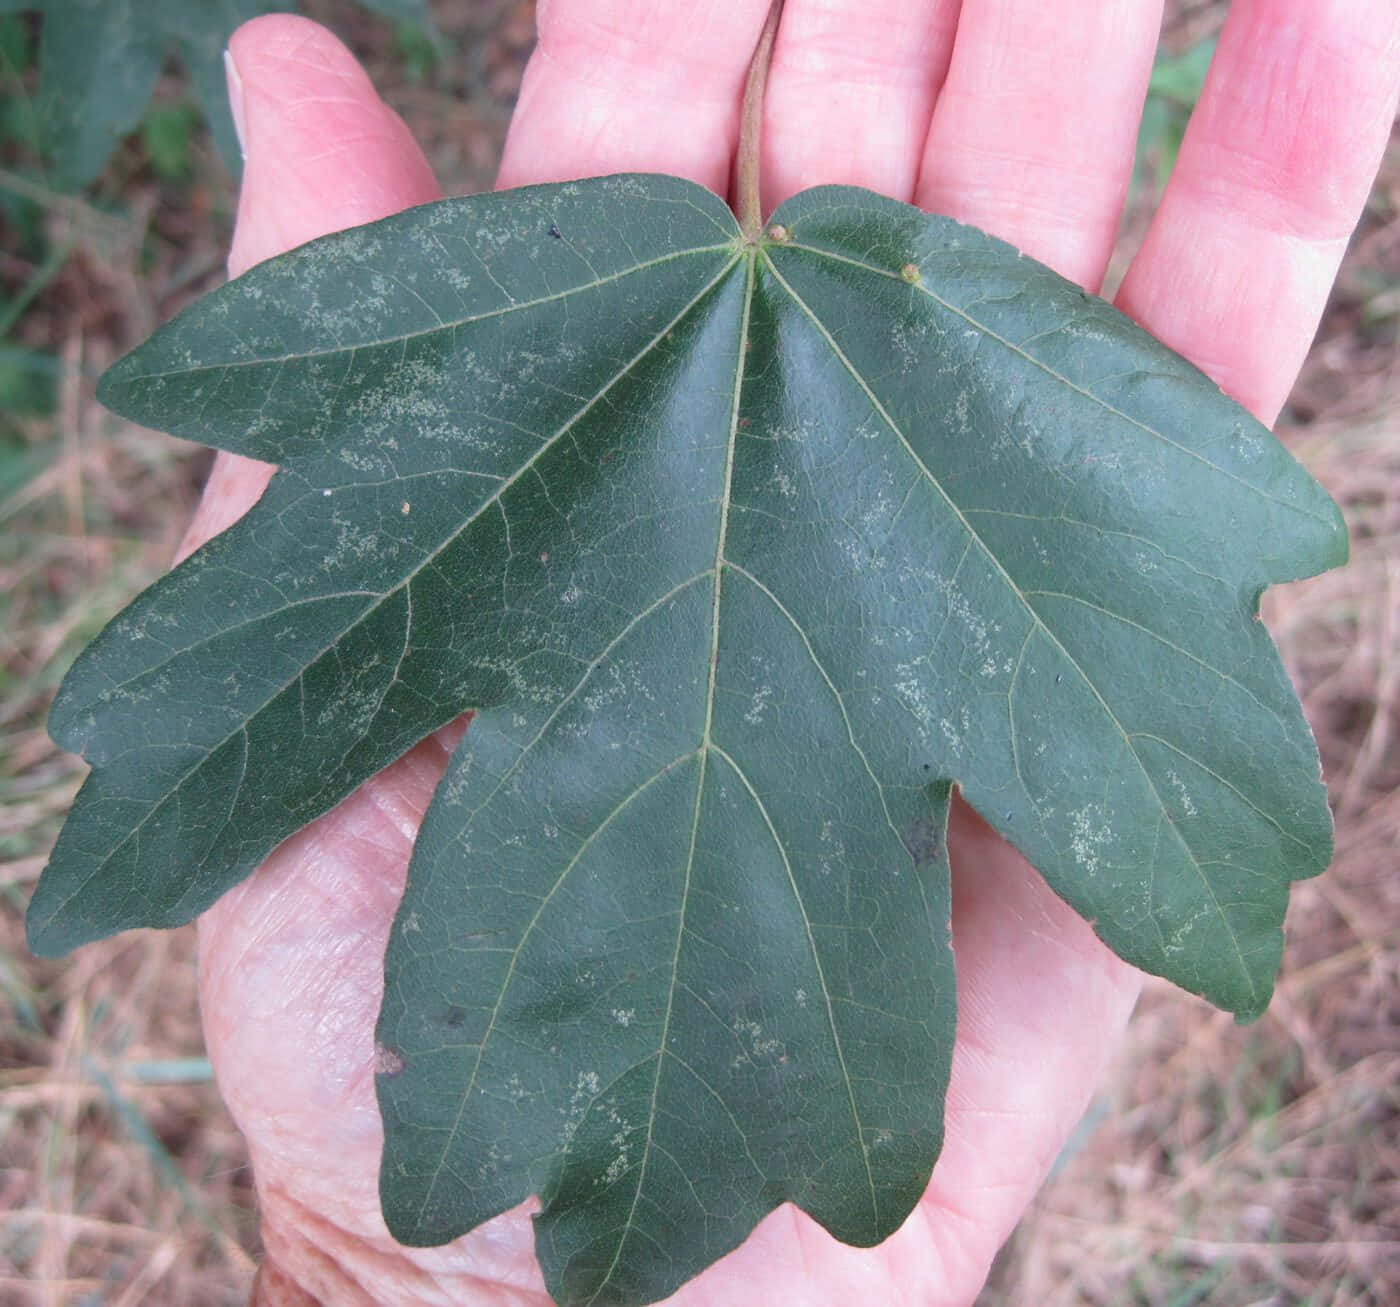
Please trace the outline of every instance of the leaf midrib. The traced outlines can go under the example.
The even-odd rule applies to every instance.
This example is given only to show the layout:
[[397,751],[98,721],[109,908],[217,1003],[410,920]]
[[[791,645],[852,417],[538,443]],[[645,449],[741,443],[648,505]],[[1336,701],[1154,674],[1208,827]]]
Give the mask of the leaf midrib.
[[[785,846],[758,791],[734,758],[713,740],[712,727],[720,649],[723,578],[730,565],[747,577],[748,573],[726,559],[727,532],[742,394],[747,377],[747,342],[757,275],[757,251],[750,255],[739,338],[737,372],[727,445],[725,480],[715,554],[708,681],[691,832],[664,1018],[659,1043],[639,1173],[633,1186],[632,1201],[612,1258],[587,1303],[591,1306],[609,1284],[635,1225],[635,1217],[653,1148],[659,1148],[653,1138],[661,1076],[665,1062],[685,928],[686,909],[699,834],[701,812],[710,755],[721,757],[747,792],[766,827],[783,864],[795,904],[801,916],[812,962],[825,1006],[828,1027],[855,1128],[855,1142],[865,1169],[872,1221],[879,1226],[880,1203],[865,1142],[865,1132],[835,1016],[832,999],[806,905]],[[857,747],[857,752],[869,771],[864,753]],[[883,788],[877,785],[884,806]]]
[[720,497],[714,561],[710,570],[712,578],[711,631],[703,722],[691,829],[678,910],[676,934],[670,968],[666,1002],[659,1040],[639,1171],[632,1190],[632,1199],[610,1262],[588,1302],[591,1306],[611,1281],[635,1225],[635,1218],[655,1142],[654,1133],[660,1085],[670,1031],[694,867],[705,785],[712,742],[712,729],[719,650],[721,600],[734,460],[743,387],[746,374],[746,343],[755,281],[755,258],[749,253],[736,356],[736,370],[727,438],[723,488]]

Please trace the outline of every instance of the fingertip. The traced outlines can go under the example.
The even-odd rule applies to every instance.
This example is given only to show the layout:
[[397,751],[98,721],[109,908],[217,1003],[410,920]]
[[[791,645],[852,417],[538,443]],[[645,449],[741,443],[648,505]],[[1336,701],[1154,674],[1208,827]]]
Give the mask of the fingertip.
[[229,266],[233,276],[262,260],[324,234],[377,219],[441,194],[428,164],[400,118],[379,98],[370,80],[348,49],[329,30],[293,14],[271,14],[251,20],[233,33],[228,46],[231,92],[241,103],[241,124],[246,163]]
[[341,61],[347,61],[359,69],[344,45],[326,28],[310,19],[296,14],[279,12],[257,16],[241,24],[229,38],[228,47],[239,65],[248,66],[252,60],[271,55],[280,55],[300,58],[310,65],[332,66]]

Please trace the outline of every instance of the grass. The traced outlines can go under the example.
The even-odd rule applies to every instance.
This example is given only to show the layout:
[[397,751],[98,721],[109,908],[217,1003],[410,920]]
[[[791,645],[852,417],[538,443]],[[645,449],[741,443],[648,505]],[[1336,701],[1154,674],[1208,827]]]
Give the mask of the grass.
[[[128,145],[91,198],[54,196],[21,145],[0,143],[0,385],[18,375],[30,400],[0,405],[0,572],[0,1307],[243,1303],[258,1248],[247,1160],[204,1061],[197,1015],[192,931],[138,932],[85,948],[62,964],[36,961],[24,949],[21,912],[80,778],[81,764],[56,750],[41,729],[49,699],[66,664],[107,617],[164,568],[194,500],[207,455],[112,419],[92,399],[92,379],[119,353],[219,275],[233,198],[216,158],[196,137],[181,158],[183,88],[172,78],[160,90],[167,113],[143,133],[160,158]],[[1267,611],[1318,737],[1338,814],[1337,864],[1294,892],[1283,977],[1268,1015],[1247,1028],[1164,985],[1150,984],[1112,1074],[1066,1156],[998,1264],[982,1307],[1248,1307],[1252,1304],[1376,1307],[1400,1301],[1400,716],[1400,146],[1390,158],[1281,432],[1344,506],[1354,535],[1350,567],[1268,595]],[[331,0],[311,0],[311,12],[337,18],[452,190],[488,185],[530,33],[530,5],[519,0],[440,0],[434,14],[461,57],[437,62],[417,46],[395,50],[388,27]],[[1174,4],[1170,68],[1196,75],[1190,53],[1213,36],[1222,4]],[[1163,175],[1155,164],[1139,173],[1139,203],[1149,205]],[[1192,79],[1175,76],[1166,120],[1175,124]]]

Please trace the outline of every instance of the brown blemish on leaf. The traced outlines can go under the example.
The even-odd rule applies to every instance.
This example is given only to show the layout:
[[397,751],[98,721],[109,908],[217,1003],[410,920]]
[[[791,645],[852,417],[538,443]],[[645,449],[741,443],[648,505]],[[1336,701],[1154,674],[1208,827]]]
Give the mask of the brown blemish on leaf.
[[383,1044],[376,1043],[374,1054],[374,1070],[376,1075],[397,1076],[405,1070],[406,1064],[404,1058],[396,1051]]
[[938,862],[944,856],[943,825],[936,817],[926,816],[912,821],[901,834],[901,839],[912,858],[916,867],[928,866]]

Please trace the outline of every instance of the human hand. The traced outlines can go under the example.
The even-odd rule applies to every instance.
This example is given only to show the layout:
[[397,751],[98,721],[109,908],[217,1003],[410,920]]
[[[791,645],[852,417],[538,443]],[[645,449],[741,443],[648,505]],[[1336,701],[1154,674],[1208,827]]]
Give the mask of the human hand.
[[[202,999],[208,1045],[226,1101],[250,1143],[267,1244],[263,1303],[480,1304],[543,1307],[526,1204],[441,1249],[402,1249],[389,1238],[378,1211],[377,1174],[381,1135],[373,1088],[373,1033],[384,948],[417,825],[460,727],[439,733],[284,846],[200,921]],[[1091,288],[1101,280],[1119,219],[1161,8],[1147,0],[845,0],[788,0],[769,85],[764,143],[766,204],[819,181],[855,183],[984,226]],[[739,1302],[967,1304],[1081,1112],[1137,993],[1137,979],[1019,857],[963,807],[950,829],[960,1010],[944,1151],[925,1199],[900,1231],[875,1250],[848,1249],[791,1207],[772,1212],[745,1244],[672,1298],[687,1307]],[[1238,0],[1171,187],[1118,301],[1125,311],[1203,367],[1267,422],[1275,416],[1300,364],[1388,132],[1400,76],[1400,0]],[[501,171],[502,186],[626,170],[675,172],[727,192],[744,71],[769,0],[557,0],[540,6],[541,46],[530,66]],[[247,163],[231,272],[328,231],[371,220],[438,194],[426,163],[347,53],[314,24],[280,15],[246,25],[230,43],[242,91]],[[186,547],[221,531],[258,497],[269,470],[221,455]]]

